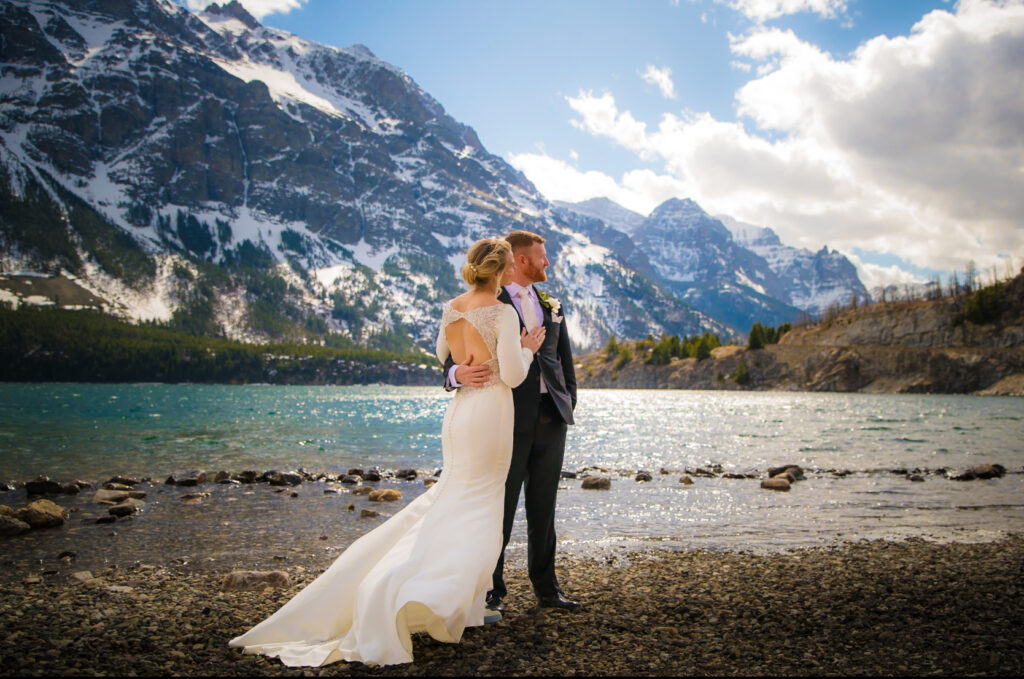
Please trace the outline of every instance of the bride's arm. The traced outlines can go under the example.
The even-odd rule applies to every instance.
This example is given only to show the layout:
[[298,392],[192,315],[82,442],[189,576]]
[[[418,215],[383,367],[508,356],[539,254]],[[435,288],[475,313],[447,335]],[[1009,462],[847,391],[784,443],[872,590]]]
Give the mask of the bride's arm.
[[526,377],[534,356],[533,352],[521,345],[519,322],[518,315],[513,306],[504,304],[505,308],[499,318],[497,353],[500,375],[503,382],[512,388],[517,387]]
[[450,350],[444,330],[443,320],[440,326],[436,343],[436,354],[439,361],[444,365],[450,354]]

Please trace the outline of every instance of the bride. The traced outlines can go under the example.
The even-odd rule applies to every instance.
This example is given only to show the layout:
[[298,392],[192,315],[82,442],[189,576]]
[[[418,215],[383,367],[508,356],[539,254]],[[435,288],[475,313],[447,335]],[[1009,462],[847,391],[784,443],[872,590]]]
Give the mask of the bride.
[[511,389],[522,382],[544,338],[543,326],[521,334],[516,308],[495,299],[503,283],[511,281],[513,261],[509,243],[498,239],[482,239],[470,247],[462,274],[471,290],[444,304],[436,350],[442,365],[450,353],[456,363],[490,366],[492,375],[484,386],[460,388],[449,404],[442,425],[443,471],[440,481],[383,524],[354,542],[326,571],[270,617],[228,643],[249,653],[278,657],[287,666],[319,666],[342,660],[384,665],[412,662],[411,632],[425,632],[442,642],[459,642],[465,627],[484,625],[485,597],[501,547],[504,486],[511,459],[514,411]]

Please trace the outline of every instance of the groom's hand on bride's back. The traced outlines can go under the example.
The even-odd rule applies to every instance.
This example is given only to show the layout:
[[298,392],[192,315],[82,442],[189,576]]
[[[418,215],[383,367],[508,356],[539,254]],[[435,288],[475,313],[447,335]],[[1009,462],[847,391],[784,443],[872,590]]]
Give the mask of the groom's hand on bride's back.
[[456,383],[460,386],[481,386],[486,383],[491,373],[490,367],[485,364],[475,365],[470,365],[474,359],[471,353],[463,364],[456,364],[454,375]]

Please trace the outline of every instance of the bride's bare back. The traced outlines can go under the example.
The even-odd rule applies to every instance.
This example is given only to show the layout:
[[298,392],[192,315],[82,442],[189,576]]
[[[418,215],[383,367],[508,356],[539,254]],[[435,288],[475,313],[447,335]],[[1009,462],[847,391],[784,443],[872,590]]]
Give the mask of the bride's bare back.
[[[479,365],[486,362],[493,357],[484,339],[476,328],[465,318],[461,318],[448,324],[444,329],[445,336],[454,362],[458,364],[466,364],[466,360],[472,356],[471,365]],[[476,309],[494,306],[501,306],[502,302],[496,302],[492,296],[484,295],[474,292],[469,292],[452,299],[451,308],[461,313],[466,313]]]

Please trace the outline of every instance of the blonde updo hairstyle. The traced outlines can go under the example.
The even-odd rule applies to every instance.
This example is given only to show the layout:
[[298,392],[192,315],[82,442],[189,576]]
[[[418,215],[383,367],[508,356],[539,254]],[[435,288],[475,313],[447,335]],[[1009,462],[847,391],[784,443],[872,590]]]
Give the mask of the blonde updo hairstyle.
[[500,276],[508,263],[508,256],[511,251],[511,245],[503,239],[486,238],[478,241],[471,246],[467,253],[467,263],[463,267],[461,272],[464,279],[470,286],[485,286],[491,283],[495,277]]

